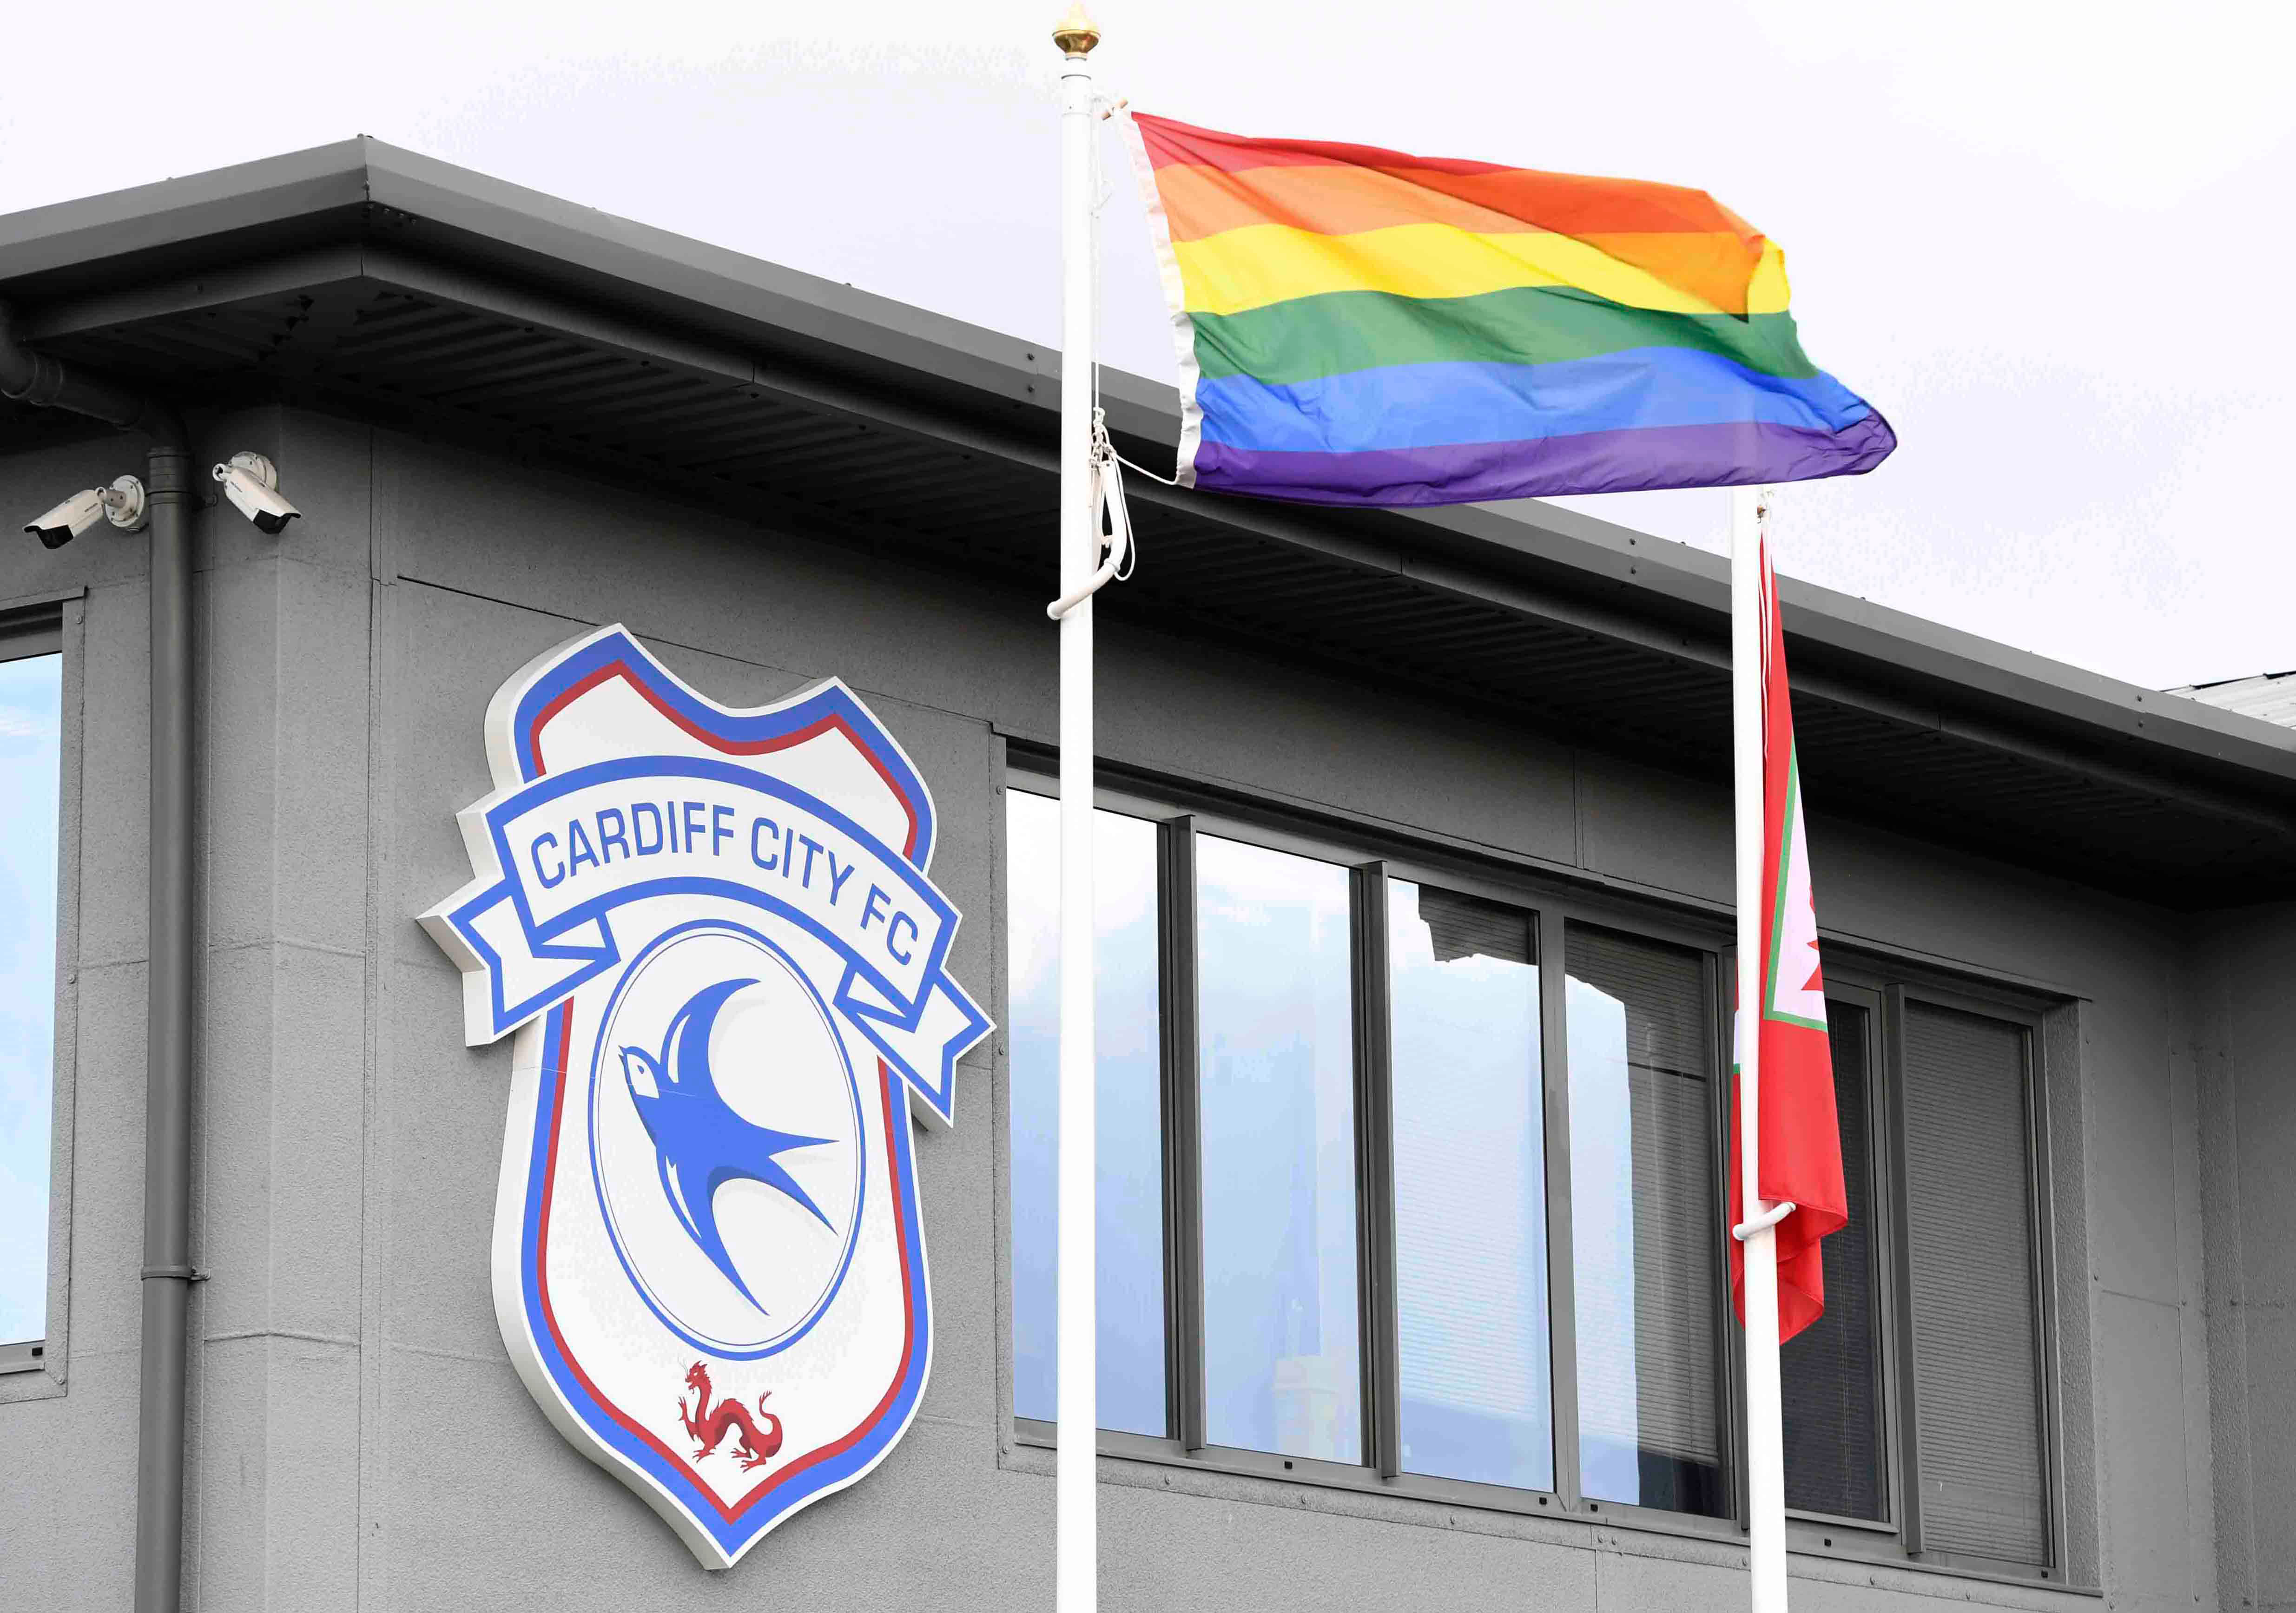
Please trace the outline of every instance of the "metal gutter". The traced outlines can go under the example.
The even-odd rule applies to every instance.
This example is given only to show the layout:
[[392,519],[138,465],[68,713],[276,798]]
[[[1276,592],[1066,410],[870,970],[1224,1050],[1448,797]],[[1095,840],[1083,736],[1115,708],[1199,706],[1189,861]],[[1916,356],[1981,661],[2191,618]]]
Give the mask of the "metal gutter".
[[19,301],[49,294],[41,276],[58,276],[71,290],[84,289],[90,268],[116,260],[184,257],[201,243],[234,237],[233,257],[246,253],[236,238],[287,225],[303,229],[329,214],[356,209],[366,201],[368,142],[364,136],[281,156],[9,214],[0,233],[0,281]]
[[145,476],[151,564],[150,885],[148,897],[146,1153],[135,1584],[135,1613],[176,1613],[182,1584],[189,1290],[195,1278],[190,1261],[193,1000],[191,513],[195,505],[189,438],[174,408],[98,377],[78,373],[22,345],[11,309],[0,303],[0,397],[81,413],[149,437]]

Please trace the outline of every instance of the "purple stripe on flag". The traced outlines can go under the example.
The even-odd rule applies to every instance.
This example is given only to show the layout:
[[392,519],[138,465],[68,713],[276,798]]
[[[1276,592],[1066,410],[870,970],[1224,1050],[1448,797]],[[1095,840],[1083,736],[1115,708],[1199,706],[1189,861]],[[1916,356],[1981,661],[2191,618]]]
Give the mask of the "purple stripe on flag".
[[1758,422],[1624,429],[1523,440],[1347,452],[1241,450],[1212,440],[1201,443],[1195,456],[1196,487],[1211,491],[1328,505],[1423,506],[1548,495],[1739,485],[1864,473],[1890,454],[1897,438],[1877,411],[1834,432]]

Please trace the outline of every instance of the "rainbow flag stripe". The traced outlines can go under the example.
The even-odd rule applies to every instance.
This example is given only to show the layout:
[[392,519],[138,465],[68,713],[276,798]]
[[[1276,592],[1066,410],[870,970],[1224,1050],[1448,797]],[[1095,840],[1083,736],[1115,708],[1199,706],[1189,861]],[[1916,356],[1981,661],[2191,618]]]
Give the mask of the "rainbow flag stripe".
[[1542,495],[1802,479],[1870,471],[1897,446],[1883,416],[1805,357],[1794,330],[1781,250],[1703,192],[1642,182],[1583,177],[1322,142],[1247,139],[1136,113],[1128,122],[1180,354],[1184,411],[1179,463],[1184,482],[1223,492],[1337,505],[1421,505]]

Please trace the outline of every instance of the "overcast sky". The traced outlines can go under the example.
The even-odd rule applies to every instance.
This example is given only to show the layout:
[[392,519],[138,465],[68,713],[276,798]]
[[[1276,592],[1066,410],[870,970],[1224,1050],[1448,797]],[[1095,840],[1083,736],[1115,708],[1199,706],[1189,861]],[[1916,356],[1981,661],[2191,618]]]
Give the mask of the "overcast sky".
[[[2296,7],[2194,0],[2177,7],[1997,0],[1856,7],[1831,0],[1655,0],[1604,5],[1280,0],[1099,0],[1102,81],[1144,109],[1246,134],[1306,136],[1704,186],[1785,246],[1807,350],[1891,418],[1903,446],[1874,474],[1791,489],[1776,540],[1783,571],[2152,686],[2296,667],[2292,510],[2281,485],[2296,435],[2296,327],[2280,315],[2296,250],[2296,102],[2284,78],[2296,48]],[[575,7],[517,0],[194,8],[29,4],[12,19],[12,80],[0,103],[0,212],[367,134],[510,180],[1047,343],[1058,334],[1054,0]],[[1111,143],[1104,251],[1103,358],[1166,381],[1174,368],[1135,194]],[[1727,495],[1696,492],[1575,500],[1606,519],[1719,548]]]

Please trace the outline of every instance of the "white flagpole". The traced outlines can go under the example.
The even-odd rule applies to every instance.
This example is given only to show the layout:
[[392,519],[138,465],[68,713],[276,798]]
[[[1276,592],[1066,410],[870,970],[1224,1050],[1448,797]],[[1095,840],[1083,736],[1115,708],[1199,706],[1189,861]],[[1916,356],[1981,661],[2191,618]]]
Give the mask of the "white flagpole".
[[[1087,592],[1061,615],[1059,630],[1060,921],[1056,1363],[1055,1584],[1057,1613],[1092,1613],[1096,1606],[1096,1393],[1095,912],[1093,880],[1094,730],[1094,602]],[[1088,586],[1101,558],[1091,465],[1095,356],[1095,113],[1087,57],[1100,36],[1078,4],[1053,33],[1064,59],[1061,79],[1062,274],[1059,512],[1060,581],[1064,601]]]
[[1758,983],[1766,939],[1763,931],[1764,795],[1762,698],[1761,545],[1771,489],[1742,486],[1732,490],[1732,659],[1738,987],[1736,1051],[1740,1074],[1741,1200],[1747,1220],[1733,1231],[1743,1242],[1747,1434],[1751,1613],[1787,1613],[1787,1591],[1775,1222],[1759,1194],[1759,1052]]

